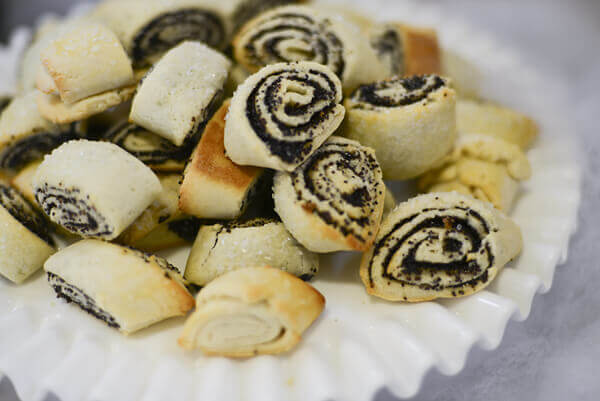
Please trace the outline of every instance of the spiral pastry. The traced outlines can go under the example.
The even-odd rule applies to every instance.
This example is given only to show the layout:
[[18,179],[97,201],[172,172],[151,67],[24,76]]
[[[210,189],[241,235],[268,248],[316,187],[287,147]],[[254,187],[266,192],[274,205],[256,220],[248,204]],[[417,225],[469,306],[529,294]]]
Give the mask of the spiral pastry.
[[193,306],[194,300],[177,268],[161,258],[128,248],[98,240],[87,239],[75,243],[61,250],[48,259],[44,265],[48,280],[57,297],[74,304],[94,317],[105,322],[110,327],[115,328],[125,334],[129,334],[168,318],[185,315]]
[[215,279],[200,291],[196,300],[196,309],[186,322],[178,344],[186,349],[200,348],[205,354],[232,357],[248,357],[260,354],[276,354],[291,350],[300,340],[302,334],[322,312],[326,300],[316,289],[293,275],[274,268],[266,267],[250,267],[229,272]]
[[158,179],[147,166],[114,144],[81,140],[65,143],[44,159],[33,178],[33,184],[36,200],[53,222],[78,235],[112,240],[121,234],[157,197],[162,190]]
[[30,162],[38,159],[63,143],[78,137],[73,127],[66,125],[61,126],[53,124],[42,117],[38,111],[35,99],[35,93],[31,93],[17,97],[9,104],[0,116],[0,169],[7,170],[19,170]]
[[383,211],[385,191],[381,170],[372,149],[365,147],[354,141],[333,136],[322,146],[303,164],[291,173],[278,172],[274,178],[273,194],[276,210],[286,227],[299,242],[312,252],[330,252],[342,250],[366,250],[371,245],[377,232]]
[[455,191],[473,196],[478,199],[492,203],[497,208],[505,212],[509,211],[519,190],[519,182],[528,179],[531,174],[531,167],[525,154],[518,146],[507,142],[501,139],[484,135],[472,134],[464,134],[459,137],[452,153],[446,158],[442,164],[419,178],[418,187],[421,192],[442,192]]
[[2,228],[0,232],[0,242],[2,246],[2,252],[0,252],[0,275],[16,283],[21,283],[37,270],[41,268],[44,262],[55,250],[53,241],[49,233],[49,229],[44,218],[23,196],[4,181],[0,180],[0,224]]
[[440,298],[460,297],[479,291],[488,285],[504,265],[520,253],[522,245],[522,239],[519,227],[507,217],[489,204],[455,192],[421,195],[399,205],[384,221],[373,246],[363,257],[359,272],[369,294],[392,301],[420,302]]
[[202,42],[213,48],[223,48],[226,44],[232,29],[231,21],[233,10],[228,6],[227,1],[217,2],[209,0],[176,0],[172,1],[150,0],[127,0],[113,1],[109,0],[101,3],[93,11],[92,16],[108,25],[117,35],[132,59],[134,66],[141,67],[153,64],[165,52],[183,42],[190,40]]
[[232,99],[225,128],[224,144],[228,157],[237,164],[258,166],[280,170],[291,171],[309,157],[339,126],[344,118],[345,110],[341,104],[342,94],[340,81],[328,68],[314,62],[302,62],[298,63],[282,63],[268,66],[250,77],[239,87]]
[[442,57],[435,30],[396,23],[390,23],[375,26],[369,31],[371,45],[381,61],[390,71],[390,76],[405,76],[429,74],[438,74],[442,72],[441,61]]
[[183,171],[185,164],[194,148],[200,135],[201,131],[196,131],[196,134],[188,136],[183,145],[178,147],[173,144],[169,141],[141,127],[127,122],[123,122],[107,132],[102,139],[113,143],[127,151],[155,171],[164,172],[179,172]]
[[252,73],[267,65],[281,62],[310,61],[322,64],[328,67],[341,79],[345,92],[350,92],[360,84],[386,78],[390,72],[378,59],[366,36],[362,34],[360,28],[347,19],[339,18],[333,13],[308,6],[284,6],[264,13],[247,23],[236,36],[233,42],[235,59]]
[[434,75],[426,75],[407,78],[396,78],[361,86],[344,103],[348,113],[343,128],[344,135],[374,149],[386,180],[403,180],[413,178],[430,169],[451,151],[456,137],[456,117],[455,112],[456,96],[447,79]]

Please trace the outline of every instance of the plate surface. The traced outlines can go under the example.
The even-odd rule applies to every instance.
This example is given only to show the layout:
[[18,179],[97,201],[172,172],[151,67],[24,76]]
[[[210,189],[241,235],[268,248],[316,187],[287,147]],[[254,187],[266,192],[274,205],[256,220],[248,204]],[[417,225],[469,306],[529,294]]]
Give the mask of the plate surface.
[[[51,391],[63,401],[109,401],[182,399],[186,400],[305,401],[362,401],[371,399],[379,388],[386,386],[398,397],[410,397],[416,393],[426,372],[433,367],[450,376],[461,370],[469,350],[475,345],[488,349],[497,348],[509,319],[522,320],[527,319],[535,293],[549,291],[556,266],[566,259],[569,236],[575,231],[580,194],[580,173],[574,140],[564,133],[573,132],[550,95],[546,96],[548,83],[521,63],[516,56],[483,35],[472,31],[462,23],[448,20],[433,9],[415,2],[392,0],[369,0],[368,7],[356,0],[334,2],[350,4],[383,20],[399,20],[437,27],[444,48],[451,49],[477,67],[472,83],[484,97],[504,103],[532,115],[540,124],[542,135],[529,154],[534,176],[526,183],[511,215],[522,228],[525,243],[522,255],[504,269],[486,290],[466,298],[411,305],[388,303],[367,296],[358,277],[359,255],[349,253],[322,257],[321,272],[313,284],[327,297],[327,309],[293,353],[280,357],[266,356],[240,361],[184,353],[174,344],[184,319],[173,319],[126,338],[71,306],[57,300],[41,273],[19,288],[0,279],[0,370],[10,377],[22,401],[40,400]],[[7,78],[16,68],[19,49],[25,44],[26,34],[20,30],[9,48],[0,48],[0,91],[12,83]],[[179,249],[166,255],[178,266],[185,265],[186,249]],[[395,188],[400,199],[406,198],[411,189],[398,184]]]

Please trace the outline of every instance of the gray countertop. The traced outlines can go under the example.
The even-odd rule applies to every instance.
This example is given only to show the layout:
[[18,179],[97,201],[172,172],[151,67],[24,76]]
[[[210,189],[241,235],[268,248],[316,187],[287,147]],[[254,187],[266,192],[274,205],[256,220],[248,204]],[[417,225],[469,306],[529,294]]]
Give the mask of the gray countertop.
[[[600,199],[600,139],[596,119],[600,109],[600,78],[596,77],[600,69],[600,1],[594,0],[421,0],[440,7],[449,15],[459,17],[478,29],[491,33],[503,43],[520,52],[524,59],[551,77],[564,83],[570,108],[565,111],[575,124],[576,132],[565,132],[565,135],[574,135],[580,140],[584,170],[583,193],[578,233],[572,238],[568,261],[557,270],[551,292],[535,297],[530,317],[523,323],[509,322],[500,348],[490,352],[475,348],[469,355],[465,369],[456,376],[446,377],[433,370],[426,377],[421,391],[413,400],[441,401],[468,400],[509,401],[598,400],[600,396],[598,365],[600,361],[600,292],[595,287],[600,281],[600,264],[593,251],[600,242],[600,211],[594,208]],[[72,0],[0,0],[0,36],[8,30],[7,23],[26,22],[32,17],[35,2],[47,8],[64,9]],[[0,401],[17,401],[9,380],[3,380],[0,384]],[[376,396],[377,401],[396,400],[386,390]]]

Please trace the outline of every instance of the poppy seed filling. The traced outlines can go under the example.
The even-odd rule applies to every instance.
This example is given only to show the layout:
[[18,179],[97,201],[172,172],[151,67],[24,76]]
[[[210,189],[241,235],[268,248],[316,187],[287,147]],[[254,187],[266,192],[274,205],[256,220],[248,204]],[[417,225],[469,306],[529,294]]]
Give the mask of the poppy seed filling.
[[62,298],[68,303],[74,303],[87,313],[104,322],[110,327],[119,329],[120,327],[115,318],[107,312],[100,308],[92,298],[80,289],[68,283],[60,277],[50,272],[47,272],[47,278],[49,283],[56,293],[57,298]]
[[88,196],[84,196],[78,188],[68,188],[52,186],[45,183],[41,188],[37,188],[35,194],[36,199],[46,214],[54,221],[70,231],[88,237],[95,237],[100,238],[108,236],[112,234],[114,230],[106,221],[105,217],[97,210],[91,202]]
[[14,189],[11,187],[0,183],[0,205],[14,218],[26,227],[30,231],[35,234],[49,245],[54,246],[54,242],[50,235],[48,227],[44,218],[35,208]]
[[133,40],[131,55],[135,66],[142,66],[148,64],[150,58],[161,54],[185,40],[195,40],[205,43],[211,47],[217,48],[221,46],[226,36],[224,24],[220,17],[210,11],[191,8],[187,8],[161,14],[146,24],[136,35]]

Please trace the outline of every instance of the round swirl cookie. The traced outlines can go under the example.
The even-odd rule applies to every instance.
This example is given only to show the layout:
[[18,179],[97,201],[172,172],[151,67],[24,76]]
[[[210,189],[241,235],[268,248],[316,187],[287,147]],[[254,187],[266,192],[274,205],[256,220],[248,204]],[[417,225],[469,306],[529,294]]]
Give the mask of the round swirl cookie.
[[0,115],[0,169],[14,171],[22,168],[29,163],[40,158],[66,141],[77,138],[78,134],[74,131],[73,127],[53,124],[40,115],[36,103],[36,92],[30,92],[22,96],[15,97]]
[[291,171],[308,158],[341,124],[345,113],[344,107],[340,104],[342,97],[341,83],[335,74],[325,66],[312,62],[270,64],[247,79],[237,90],[232,99],[225,128],[224,144],[228,157],[237,164],[258,166],[280,170]]
[[155,0],[104,0],[98,4],[92,12],[91,16],[107,25],[116,33],[136,67],[141,67],[150,65],[157,61],[165,52],[187,40],[202,42],[211,47],[220,49],[225,47],[232,29],[232,24],[231,20],[233,9],[231,0],[214,1],[210,0],[173,0],[169,1]]
[[354,90],[359,84],[379,80],[389,76],[389,71],[379,60],[366,35],[348,19],[340,18],[334,13],[316,7],[306,6],[285,6],[263,13],[247,23],[235,37],[233,43],[235,60],[252,73],[267,65],[283,62],[310,61],[325,65],[341,79],[345,93]]
[[191,137],[196,137],[212,113],[220,103],[221,98],[230,63],[225,56],[199,42],[184,42],[166,53],[154,66],[141,83],[133,100],[130,116],[130,121],[149,130],[167,139],[177,146],[181,146]]
[[184,315],[193,308],[194,301],[176,267],[169,264],[166,260],[128,248],[98,240],[89,239],[80,241],[58,252],[48,259],[44,265],[49,283],[58,297],[75,304],[86,312],[125,334],[129,334],[155,323],[171,317]]
[[353,250],[364,251],[370,247],[378,230],[383,211],[385,194],[386,189],[382,177],[382,173],[373,150],[349,139],[333,136],[305,162],[291,173],[279,172],[274,177],[273,195],[276,211],[287,228],[300,243],[313,252],[331,252],[343,250]]
[[490,204],[455,192],[420,195],[400,204],[384,220],[372,248],[362,256],[360,275],[368,293],[387,300],[417,302],[443,298],[461,297],[481,290],[490,284],[502,267],[520,253],[522,245],[521,231],[516,224]]
[[0,224],[2,228],[0,232],[0,275],[17,284],[21,283],[43,266],[47,258],[55,252],[54,243],[50,235],[46,221],[38,211],[14,189],[0,179]]
[[319,292],[307,283],[290,274],[278,269],[267,267],[254,267],[232,271],[215,279],[199,292],[196,301],[196,309],[186,322],[179,343],[185,349],[200,348],[206,355],[218,355],[230,357],[248,357],[260,354],[275,354],[288,351],[299,343],[302,333],[320,316],[325,304],[325,299]]
[[416,177],[435,166],[452,150],[456,136],[456,97],[447,80],[436,75],[427,75],[405,78],[396,78],[360,86],[344,104],[348,113],[343,125],[343,135],[374,149],[386,180],[404,180]]
[[124,150],[113,144],[83,140],[76,140],[62,145],[45,158],[33,178],[33,186],[37,202],[52,221],[78,235],[111,240],[119,236],[157,197],[161,191],[161,185],[158,179],[148,167]]
[[246,267],[259,267],[268,264],[308,281],[318,272],[319,264],[318,256],[308,251],[293,238],[281,222],[268,219],[255,219],[247,222],[207,225],[201,228],[192,248],[185,271],[185,278],[196,285],[204,286],[217,277],[230,271]]

